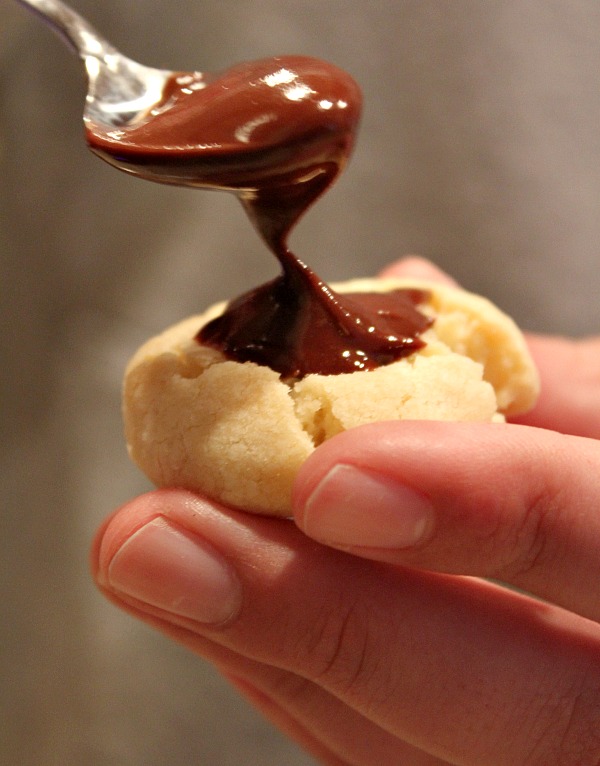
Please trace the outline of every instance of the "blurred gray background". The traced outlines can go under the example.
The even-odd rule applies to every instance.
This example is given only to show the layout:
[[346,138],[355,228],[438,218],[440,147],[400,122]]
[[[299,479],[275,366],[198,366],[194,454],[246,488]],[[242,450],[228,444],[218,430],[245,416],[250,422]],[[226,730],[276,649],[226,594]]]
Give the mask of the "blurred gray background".
[[[82,141],[83,78],[81,68],[60,41],[14,2],[3,0],[0,9],[0,232],[2,335],[3,498],[1,517],[0,763],[10,766],[172,766],[305,765],[312,762],[264,723],[205,664],[103,601],[90,582],[87,560],[89,542],[98,523],[114,507],[148,486],[128,460],[122,440],[119,406],[121,371],[138,344],[167,324],[273,276],[277,265],[258,240],[234,197],[159,186],[119,174],[91,155]],[[140,62],[168,68],[218,70],[236,61],[283,53],[301,53],[326,58],[349,70],[364,88],[365,108],[359,145],[345,175],[303,220],[291,240],[295,250],[327,280],[370,274],[404,253],[418,252],[431,258],[470,288],[488,295],[529,329],[577,335],[598,330],[600,211],[600,4],[593,0],[396,0],[134,0],[77,0],[74,4],[119,48]]]

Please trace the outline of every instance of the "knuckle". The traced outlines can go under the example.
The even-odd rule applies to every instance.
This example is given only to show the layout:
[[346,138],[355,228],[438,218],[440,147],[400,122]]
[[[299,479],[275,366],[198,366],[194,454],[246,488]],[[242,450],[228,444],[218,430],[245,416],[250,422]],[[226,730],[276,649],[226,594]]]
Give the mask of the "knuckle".
[[368,686],[374,675],[377,652],[372,651],[372,634],[369,628],[370,617],[367,610],[360,603],[352,602],[334,610],[329,610],[322,620],[319,630],[315,634],[309,649],[314,680],[320,684],[345,694],[360,686]]
[[600,766],[600,689],[596,680],[593,684],[585,680],[580,688],[569,694],[547,702],[539,717],[546,722],[537,738],[538,746],[534,748],[528,761],[533,766],[544,766],[550,762],[559,766]]
[[567,726],[561,739],[560,747],[561,763],[568,764],[578,763],[582,766],[598,766],[600,762],[600,697],[596,691],[591,700],[589,693],[583,693],[577,697]]
[[556,533],[566,502],[560,487],[553,487],[548,484],[544,484],[526,498],[505,547],[508,553],[500,574],[516,584],[526,579],[533,573],[543,572],[550,563],[554,567],[560,554],[559,546],[560,536]]

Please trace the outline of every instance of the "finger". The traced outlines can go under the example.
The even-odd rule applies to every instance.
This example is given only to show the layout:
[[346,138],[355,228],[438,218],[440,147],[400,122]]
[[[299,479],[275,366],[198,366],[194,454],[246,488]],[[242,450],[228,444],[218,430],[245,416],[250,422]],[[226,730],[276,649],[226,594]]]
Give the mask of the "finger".
[[266,693],[247,681],[228,675],[230,681],[244,697],[250,701],[257,709],[283,733],[296,742],[306,751],[312,755],[319,763],[328,766],[349,766],[353,764],[357,766],[363,762],[354,759],[350,761],[339,757],[320,741],[313,730],[304,727],[295,717],[290,715],[287,710],[279,705]]
[[[274,724],[319,759],[319,763],[345,764],[349,766],[374,766],[382,764],[402,764],[406,766],[450,766],[447,762],[402,743],[378,727],[368,724],[363,717],[355,714],[344,705],[314,685],[304,681],[303,685],[309,692],[301,697],[307,701],[299,716],[298,711],[299,705],[295,693],[292,699],[286,695],[284,703],[276,701],[270,677],[265,680],[253,677],[251,681],[226,674],[239,691],[253,703]],[[343,727],[344,737],[343,750],[339,756],[339,729]],[[330,741],[335,736],[335,742],[331,749],[322,743]],[[294,683],[303,682],[298,677],[294,676]]]
[[[266,684],[267,691],[262,683],[260,690],[254,679],[250,682],[246,679],[228,675],[229,679],[244,696],[284,733],[297,742],[321,763],[333,766],[360,766],[374,761],[364,761],[363,739],[358,738],[358,744],[363,752],[359,753],[344,747],[344,756],[340,756],[326,745],[318,736],[321,732],[322,720],[312,721],[307,726],[298,719],[297,714],[291,715],[287,708],[276,702],[270,690],[270,684]],[[396,752],[386,754],[395,759]],[[344,722],[346,717],[345,709],[342,714]],[[327,732],[327,739],[331,739],[331,733]],[[340,724],[336,722],[336,730]],[[385,760],[381,763],[391,762]]]
[[419,256],[410,255],[401,259],[387,267],[378,275],[385,278],[409,278],[437,282],[457,287],[457,283],[449,276],[429,261]]
[[450,573],[483,576],[502,580],[593,619],[600,620],[600,603],[595,585],[600,579],[600,445],[594,441],[516,425],[403,421],[374,424],[341,434],[320,447],[300,470],[295,499],[296,521],[306,534],[319,541],[373,559]]
[[569,434],[600,439],[600,408],[598,404],[600,396],[600,337],[579,340],[531,335],[527,339],[530,350],[540,374],[541,382],[541,395],[534,409],[525,415],[516,418],[514,422],[542,427]]
[[[192,630],[167,622],[154,614],[150,615],[130,604],[125,604],[111,591],[105,591],[109,599],[215,665],[270,720],[322,763],[333,766],[373,764],[402,763],[408,766],[447,766],[445,762],[408,745],[382,729],[315,684],[296,674],[255,661],[216,643]],[[136,531],[151,519],[157,520],[155,503],[144,503],[153,496],[147,495],[121,511],[100,530],[92,554],[92,568],[96,573],[105,532],[110,525],[109,535],[116,535],[120,541],[128,531]]]
[[[513,419],[513,422],[551,429],[563,433],[600,439],[600,409],[597,404],[600,393],[600,337],[592,337],[579,340],[530,334],[526,337],[528,345],[541,377],[541,394],[535,407],[531,412]],[[411,278],[428,280],[458,286],[454,280],[426,259],[416,256],[407,256],[383,270],[379,276],[386,277]]]
[[482,581],[388,567],[318,546],[286,521],[247,516],[217,508],[186,492],[156,492],[151,501],[142,500],[147,523],[128,526],[131,506],[108,523],[98,547],[96,573],[100,585],[129,607],[179,626],[253,660],[302,676],[402,741],[460,766],[481,765],[595,763],[600,756],[597,728],[600,681],[600,629],[588,621]]

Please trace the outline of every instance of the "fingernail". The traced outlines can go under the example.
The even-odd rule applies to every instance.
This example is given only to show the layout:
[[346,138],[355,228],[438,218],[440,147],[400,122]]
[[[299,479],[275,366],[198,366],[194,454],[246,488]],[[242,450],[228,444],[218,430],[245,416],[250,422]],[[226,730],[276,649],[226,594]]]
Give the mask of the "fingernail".
[[301,523],[305,532],[313,538],[331,545],[394,548],[406,548],[416,545],[426,537],[433,526],[434,518],[433,506],[426,496],[412,489],[380,475],[349,465],[337,465],[323,478],[310,495],[301,514]]
[[229,563],[204,540],[160,516],[146,524],[129,537],[113,557],[108,568],[108,582],[110,587],[124,595],[177,616],[208,624],[222,623],[233,617],[241,606],[241,586]]

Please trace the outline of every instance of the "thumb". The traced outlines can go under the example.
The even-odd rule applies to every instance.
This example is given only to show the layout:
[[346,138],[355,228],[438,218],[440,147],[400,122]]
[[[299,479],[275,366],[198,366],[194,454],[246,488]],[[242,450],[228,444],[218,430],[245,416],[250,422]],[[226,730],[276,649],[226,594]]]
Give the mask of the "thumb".
[[596,588],[584,586],[600,580],[600,445],[595,441],[517,425],[396,421],[369,425],[339,435],[320,446],[303,466],[297,480],[294,502],[296,523],[306,534],[320,542],[370,559],[447,573],[489,577],[509,583],[593,619],[600,620]]

